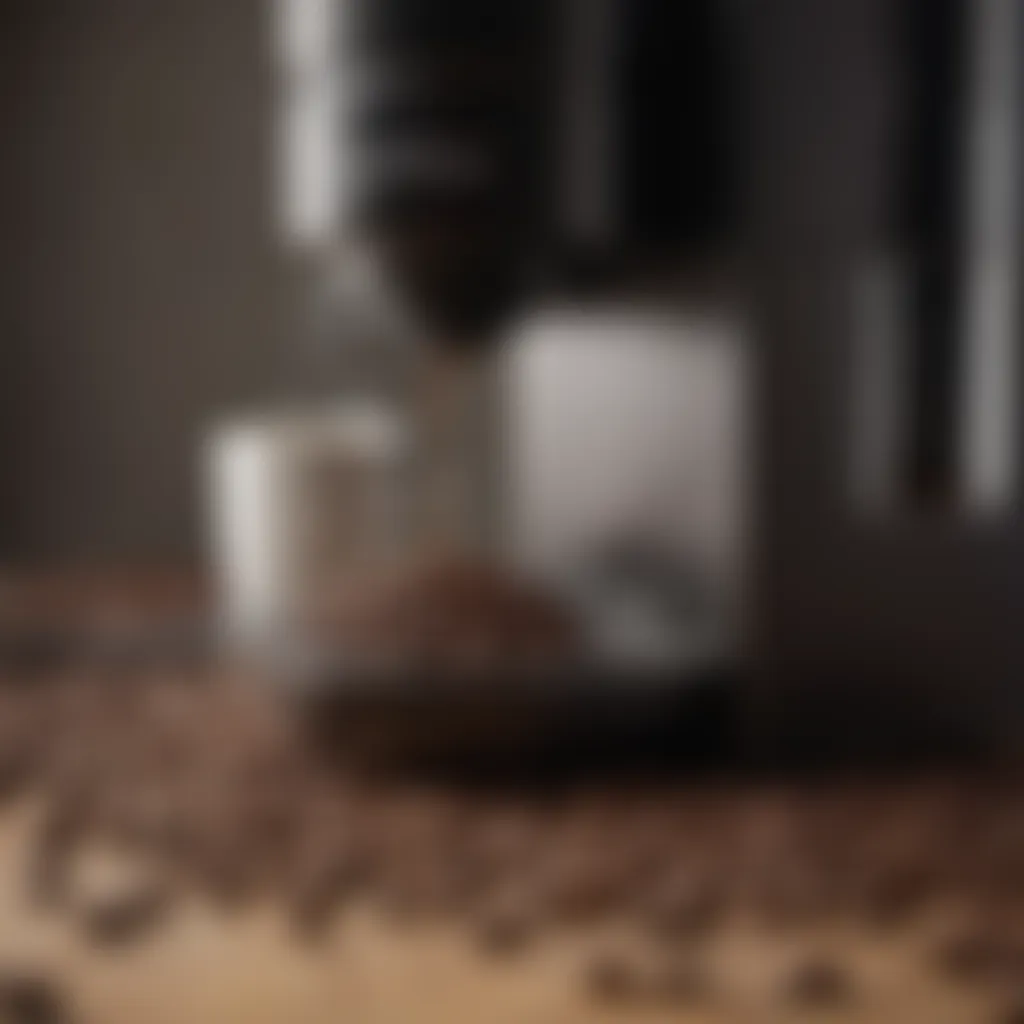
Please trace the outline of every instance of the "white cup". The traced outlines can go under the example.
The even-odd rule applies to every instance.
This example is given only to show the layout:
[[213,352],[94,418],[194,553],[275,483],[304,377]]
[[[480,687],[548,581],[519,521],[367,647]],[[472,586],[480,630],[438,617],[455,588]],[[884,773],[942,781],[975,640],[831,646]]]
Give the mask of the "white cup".
[[399,417],[383,406],[352,402],[324,412],[276,415],[223,424],[213,430],[206,444],[212,557],[224,628],[229,639],[243,644],[262,640],[294,627],[316,596],[348,574],[397,555],[406,539],[410,453],[409,435]]

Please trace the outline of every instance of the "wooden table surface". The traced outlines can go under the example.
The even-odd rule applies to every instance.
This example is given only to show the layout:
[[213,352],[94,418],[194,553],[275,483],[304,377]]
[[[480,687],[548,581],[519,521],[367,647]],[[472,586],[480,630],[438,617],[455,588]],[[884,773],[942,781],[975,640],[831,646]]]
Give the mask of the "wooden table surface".
[[[297,941],[279,907],[263,904],[227,914],[193,897],[181,900],[165,923],[130,948],[105,949],[93,947],[66,918],[39,910],[26,896],[23,881],[35,808],[28,800],[6,811],[0,829],[0,970],[24,966],[54,978],[65,991],[76,1020],[101,1024],[330,1024],[453,1024],[461,1021],[494,1024],[602,1024],[606,1022],[790,1022],[834,1020],[858,1024],[980,1024],[999,1020],[993,998],[937,981],[924,954],[939,921],[887,937],[840,930],[795,931],[783,937],[735,922],[714,939],[707,958],[723,981],[717,995],[692,1007],[645,1002],[601,1002],[579,980],[589,952],[610,939],[588,931],[548,935],[521,953],[504,958],[477,948],[456,928],[440,924],[395,925],[361,908],[337,918],[326,937],[313,947]],[[858,992],[848,1005],[827,1011],[794,1007],[779,995],[786,967],[811,950],[838,954],[858,977]]]
[[[601,1001],[580,982],[590,953],[608,943],[639,943],[638,937],[587,929],[543,933],[536,943],[515,954],[500,955],[478,948],[463,931],[442,922],[398,924],[359,906],[338,916],[323,940],[312,946],[297,940],[281,908],[268,902],[229,912],[185,893],[165,923],[134,944],[110,949],[92,945],[67,918],[39,907],[24,885],[33,855],[30,841],[40,813],[40,796],[29,794],[0,811],[0,973],[25,966],[53,978],[66,993],[75,1020],[105,1024],[455,1024],[599,1024],[603,1022],[714,1022],[746,1024],[832,1020],[861,1024],[1000,1024],[996,997],[938,978],[926,953],[954,911],[941,908],[911,926],[884,933],[840,927],[773,931],[733,918],[707,942],[703,954],[719,980],[716,994],[690,1005],[649,1001]],[[195,601],[196,586],[174,575],[139,586],[98,574],[85,583],[55,575],[27,590],[23,578],[13,590],[64,608],[103,593],[131,606],[134,595],[181,608]],[[806,955],[824,951],[843,960],[858,978],[856,994],[846,1003],[828,1010],[796,1007],[779,994],[788,967]]]
[[[33,807],[24,803],[6,813],[0,833],[0,969],[22,964],[56,979],[66,992],[76,1020],[103,1024],[325,1024],[343,1021],[358,1024],[448,1024],[485,1021],[489,1024],[601,1024],[605,1022],[774,1022],[834,1020],[858,1024],[981,1024],[999,1021],[993,998],[937,982],[923,955],[928,927],[884,939],[854,932],[799,931],[783,938],[735,923],[715,939],[709,959],[724,982],[718,995],[693,1007],[644,1002],[600,1002],[578,980],[587,953],[604,938],[593,934],[548,935],[534,947],[506,959],[479,950],[458,930],[438,924],[402,926],[386,923],[365,908],[340,917],[324,940],[313,948],[296,941],[278,907],[260,905],[229,915],[196,900],[182,900],[166,923],[133,947],[106,951],[90,945],[65,919],[40,912],[26,900],[22,879]],[[779,987],[787,966],[808,950],[834,951],[855,969],[860,989],[849,1005],[828,1011],[796,1008],[780,998]]]

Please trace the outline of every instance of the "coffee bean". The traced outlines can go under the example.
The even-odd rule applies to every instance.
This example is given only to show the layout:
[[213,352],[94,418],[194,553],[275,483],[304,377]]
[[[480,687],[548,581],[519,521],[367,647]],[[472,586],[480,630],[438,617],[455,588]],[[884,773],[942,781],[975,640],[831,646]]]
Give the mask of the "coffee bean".
[[20,794],[32,778],[32,764],[25,752],[5,745],[0,750],[0,800],[7,800]]
[[295,933],[305,941],[310,942],[317,941],[323,938],[333,920],[336,907],[335,899],[328,893],[319,893],[311,890],[294,898],[291,909],[291,922]]
[[922,911],[927,904],[933,892],[933,878],[924,863],[912,863],[879,870],[869,875],[860,891],[855,896],[855,911],[869,924],[882,927],[889,927],[902,924]]
[[758,899],[758,910],[768,923],[777,927],[803,925],[819,921],[835,912],[839,901],[836,881],[817,869],[798,862],[793,862],[765,881],[763,889]]
[[524,949],[536,935],[538,920],[526,911],[501,910],[488,912],[480,916],[473,927],[479,947],[488,952],[499,954],[510,954]]
[[80,908],[79,915],[84,932],[93,943],[104,946],[119,946],[137,942],[164,921],[171,907],[170,891],[165,887],[155,883],[143,886],[138,886],[90,901]]
[[660,968],[656,973],[653,985],[656,994],[668,1002],[682,1005],[706,1001],[713,993],[712,979],[704,966],[697,962],[689,959],[675,959]]
[[637,963],[628,957],[611,953],[604,953],[596,956],[586,963],[584,971],[584,979],[586,987],[594,996],[603,1001],[616,1002],[636,999],[645,993],[647,986],[643,971]]
[[21,681],[34,680],[44,674],[53,672],[67,665],[76,653],[76,642],[71,632],[59,626],[37,625],[6,629],[0,632],[0,666],[6,671],[17,675]]
[[68,885],[66,860],[61,856],[51,853],[36,853],[30,872],[28,884],[29,895],[36,905],[43,908],[52,909],[59,907],[66,901]]
[[69,1019],[63,1000],[55,985],[44,977],[26,973],[11,973],[0,971],[0,1023],[5,1024],[63,1024]]
[[1018,998],[997,1009],[992,1024],[1024,1024],[1024,999]]
[[301,866],[292,900],[292,921],[298,933],[306,939],[318,939],[324,934],[342,900],[352,892],[360,882],[362,877],[360,862],[354,853],[340,849],[317,850],[316,857]]
[[616,904],[621,886],[611,863],[606,859],[585,850],[579,852],[564,850],[541,874],[538,883],[545,905],[555,918],[564,923],[584,923],[606,914]]
[[849,972],[839,964],[830,960],[815,958],[799,964],[785,980],[783,993],[785,1000],[794,1004],[827,1007],[848,1002],[853,997],[854,987]]
[[692,937],[704,934],[718,922],[724,909],[721,891],[708,879],[684,874],[666,880],[647,900],[643,915],[645,924],[653,934],[666,939]]
[[480,902],[487,897],[486,886],[490,876],[474,874],[474,865],[465,861],[456,850],[448,858],[438,849],[420,848],[403,856],[396,850],[389,864],[379,870],[375,889],[378,902],[392,916],[409,918],[438,913],[453,915],[478,909]]
[[1003,1005],[997,1008],[992,1018],[992,1024],[1024,1024],[1024,995],[1018,995],[1011,998]]
[[250,902],[256,891],[256,874],[251,852],[239,848],[234,842],[224,841],[222,836],[214,835],[200,838],[198,847],[190,853],[189,859],[199,887],[223,910],[236,910]]
[[41,906],[55,908],[67,902],[70,865],[79,844],[89,829],[92,799],[81,794],[77,799],[61,799],[50,806],[40,829],[30,867],[28,886],[31,897]]
[[515,868],[526,862],[542,837],[536,821],[529,811],[521,808],[497,813],[484,808],[479,821],[466,838],[467,854],[482,871],[502,871]]
[[502,954],[520,951],[536,937],[543,923],[543,915],[538,893],[526,885],[521,884],[491,898],[479,909],[474,918],[473,927],[479,945],[487,951]]
[[934,952],[932,962],[939,972],[958,982],[972,984],[986,984],[1002,980],[1017,980],[1024,976],[1024,947],[990,929],[971,928],[954,934],[943,941]]

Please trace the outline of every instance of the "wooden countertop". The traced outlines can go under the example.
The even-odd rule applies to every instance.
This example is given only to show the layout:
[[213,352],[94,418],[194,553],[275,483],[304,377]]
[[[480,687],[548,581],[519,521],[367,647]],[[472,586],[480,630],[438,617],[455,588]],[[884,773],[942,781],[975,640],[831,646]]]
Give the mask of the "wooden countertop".
[[[855,1024],[996,1024],[991,997],[936,982],[921,954],[927,936],[937,925],[883,938],[844,930],[796,932],[784,937],[735,924],[715,940],[712,958],[730,986],[706,1006],[686,1007],[597,1001],[578,981],[587,950],[600,940],[597,935],[550,935],[529,951],[505,959],[475,949],[457,929],[440,925],[395,926],[364,909],[336,921],[325,940],[312,949],[296,942],[280,910],[259,905],[233,915],[217,911],[197,900],[185,900],[159,929],[132,948],[105,951],[92,947],[63,918],[46,916],[27,902],[22,881],[34,807],[25,802],[6,811],[0,826],[0,966],[23,964],[40,969],[66,989],[76,1020],[106,1024],[331,1024],[342,1021],[364,1024],[596,1024],[637,1021],[658,1024],[840,1020]],[[778,982],[787,965],[808,950],[838,952],[856,971],[864,986],[856,1001],[835,1011],[796,1010],[779,1002]]]
[[[0,974],[23,965],[51,977],[66,992],[74,1021],[99,1024],[450,1024],[598,1024],[609,1022],[759,1024],[830,1020],[864,1024],[998,1024],[997,1006],[1007,992],[972,988],[935,975],[927,956],[932,943],[956,915],[953,907],[941,907],[910,926],[884,931],[842,924],[774,930],[736,916],[704,943],[700,953],[720,980],[716,994],[690,1005],[649,1000],[601,1000],[579,982],[591,953],[607,943],[636,944],[642,940],[610,926],[549,930],[525,950],[504,956],[479,948],[461,928],[443,922],[397,923],[360,904],[335,918],[323,940],[312,946],[297,939],[280,907],[266,901],[234,911],[219,909],[192,893],[179,898],[166,922],[136,943],[112,949],[91,944],[71,920],[37,905],[25,887],[43,797],[27,794],[0,810]],[[7,581],[6,601],[70,614],[84,602],[180,609],[194,607],[201,588],[187,575],[66,577],[59,574]],[[793,1006],[779,995],[788,968],[804,957],[824,952],[843,961],[859,979],[855,998],[832,1009]]]

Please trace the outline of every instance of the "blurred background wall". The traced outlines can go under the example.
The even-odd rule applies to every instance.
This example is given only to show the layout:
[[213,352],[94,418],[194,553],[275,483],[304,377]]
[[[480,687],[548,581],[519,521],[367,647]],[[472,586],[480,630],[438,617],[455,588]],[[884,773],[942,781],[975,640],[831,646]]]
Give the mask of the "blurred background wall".
[[[198,443],[209,424],[232,410],[280,398],[287,374],[296,373],[297,291],[303,267],[282,241],[275,180],[281,92],[274,61],[273,4],[262,0],[14,0],[0,5],[0,101],[4,155],[0,165],[0,559],[21,561],[193,558],[203,542]],[[552,387],[571,387],[578,373],[570,367]],[[701,428],[697,443],[717,443]]]
[[278,375],[276,340],[286,319],[287,270],[272,235],[273,117],[266,9],[254,0],[6,0],[0,7],[0,321],[0,558],[174,557],[194,550],[200,535],[196,490],[197,439],[211,416],[266,394]]
[[[296,286],[303,269],[282,244],[275,216],[275,142],[278,94],[267,5],[256,0],[6,0],[0,9],[0,448],[0,559],[68,559],[194,556],[203,536],[197,446],[208,423],[233,409],[279,397],[299,349]],[[915,92],[891,42],[891,0],[778,0],[774,4],[738,3],[749,15],[740,73],[748,107],[745,229],[752,236],[755,400],[753,404],[757,547],[751,603],[757,614],[757,655],[790,682],[823,695],[842,727],[850,720],[839,694],[838,678],[915,679],[928,696],[909,706],[937,708],[941,680],[951,682],[950,720],[967,720],[958,687],[971,681],[971,711],[1005,721],[1017,716],[1024,637],[1016,624],[1024,599],[1020,502],[981,516],[955,493],[945,507],[917,499],[894,481],[880,507],[865,513],[854,500],[852,426],[866,420],[854,378],[862,331],[854,299],[867,270],[929,239],[903,239],[894,212],[894,152],[904,133],[899,94]],[[704,463],[720,463],[722,438],[703,431]],[[911,340],[921,353],[935,348],[928,318]],[[1009,9],[1004,0],[972,5],[943,0],[942,9]],[[906,0],[927,26],[939,8],[924,0]],[[562,369],[550,388],[576,387],[578,369]],[[921,158],[924,193],[930,195],[930,162]],[[678,435],[702,434],[681,416]],[[1021,435],[1020,411],[1011,409],[1010,428]],[[957,124],[960,98],[945,113]],[[640,389],[637,413],[649,407]]]

